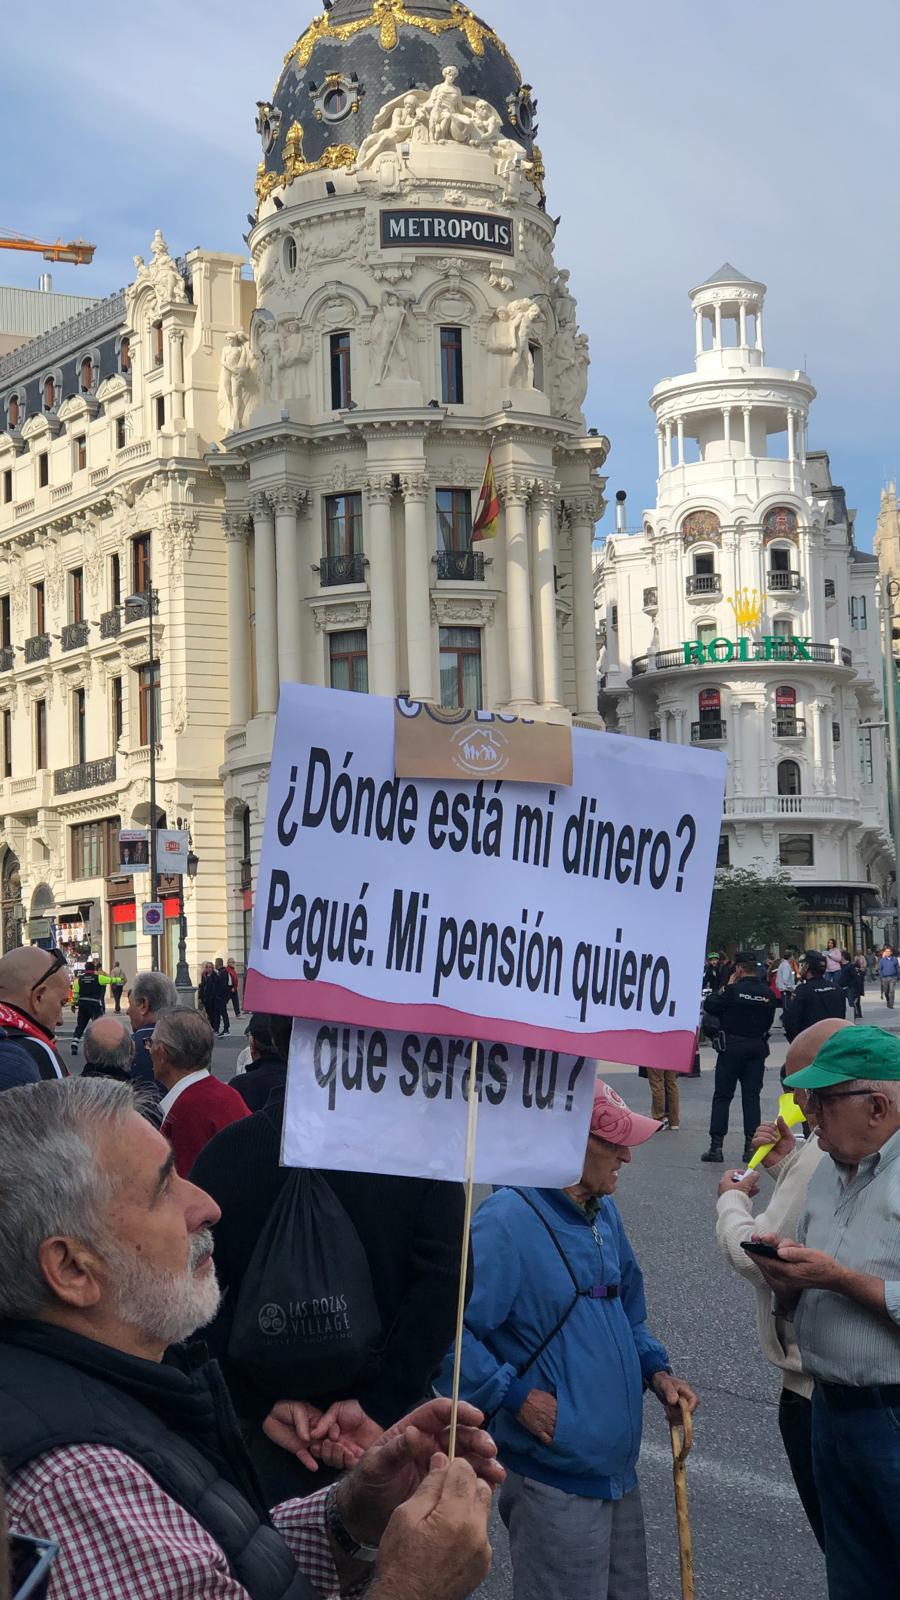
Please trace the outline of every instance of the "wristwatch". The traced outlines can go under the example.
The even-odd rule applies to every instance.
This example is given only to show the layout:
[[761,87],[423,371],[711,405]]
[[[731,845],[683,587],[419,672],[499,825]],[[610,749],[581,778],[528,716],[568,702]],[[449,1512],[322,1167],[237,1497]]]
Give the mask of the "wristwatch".
[[372,1563],[377,1559],[378,1548],[358,1542],[348,1530],[342,1518],[338,1504],[338,1494],[339,1484],[334,1484],[329,1491],[325,1504],[325,1521],[326,1527],[342,1554],[351,1559],[365,1563]]

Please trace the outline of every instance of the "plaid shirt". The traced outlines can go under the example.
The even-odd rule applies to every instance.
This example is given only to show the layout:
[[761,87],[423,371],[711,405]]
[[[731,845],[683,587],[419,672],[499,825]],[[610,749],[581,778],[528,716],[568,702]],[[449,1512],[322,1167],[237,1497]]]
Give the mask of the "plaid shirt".
[[[126,1596],[149,1600],[248,1600],[247,1590],[231,1575],[224,1553],[205,1529],[128,1456],[110,1447],[88,1445],[58,1449],[36,1459],[12,1477],[6,1488],[10,1525],[20,1532],[57,1541],[62,1549],[50,1579],[49,1600],[122,1600]],[[338,1600],[341,1591],[324,1522],[325,1489],[305,1499],[288,1501],[273,1510],[272,1519],[311,1585],[327,1600]]]

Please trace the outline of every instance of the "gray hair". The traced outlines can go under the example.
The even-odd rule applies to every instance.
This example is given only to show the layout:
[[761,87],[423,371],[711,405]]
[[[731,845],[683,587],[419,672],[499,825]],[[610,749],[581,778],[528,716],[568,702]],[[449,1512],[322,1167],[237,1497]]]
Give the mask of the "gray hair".
[[150,1016],[157,1016],[178,1006],[178,994],[173,980],[163,973],[151,971],[138,973],[129,987],[129,993],[135,1001],[146,1001]]
[[153,1037],[155,1042],[162,1047],[173,1066],[186,1071],[197,1071],[210,1067],[215,1036],[208,1021],[201,1013],[190,1007],[177,1007],[165,1012],[156,1022]]
[[900,1113],[900,1082],[889,1080],[870,1080],[862,1079],[856,1080],[855,1085],[857,1089],[884,1095],[895,1111]]
[[94,1036],[98,1026],[106,1031],[114,1018],[96,1018],[86,1027],[83,1040],[84,1061],[103,1070],[127,1074],[131,1065],[132,1049],[132,1034],[123,1022],[119,1024],[121,1036],[117,1045],[106,1044]]
[[0,1318],[29,1319],[54,1302],[37,1258],[42,1241],[57,1236],[75,1237],[92,1249],[102,1250],[106,1232],[105,1213],[113,1191],[110,1179],[98,1166],[96,1147],[97,1134],[107,1129],[118,1132],[139,1107],[132,1087],[101,1076],[42,1081],[0,1092]]

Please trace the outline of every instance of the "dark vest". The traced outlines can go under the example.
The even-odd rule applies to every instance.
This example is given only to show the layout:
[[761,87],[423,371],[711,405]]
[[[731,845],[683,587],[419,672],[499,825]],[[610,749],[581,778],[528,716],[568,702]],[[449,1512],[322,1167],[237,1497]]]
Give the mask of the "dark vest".
[[225,1554],[232,1574],[254,1600],[315,1600],[316,1593],[300,1573],[288,1547],[271,1524],[218,1367],[200,1347],[170,1353],[161,1365],[131,1357],[51,1325],[36,1322],[0,1325],[0,1456],[9,1475],[50,1450],[88,1444],[112,1447],[137,1463],[208,1532]]

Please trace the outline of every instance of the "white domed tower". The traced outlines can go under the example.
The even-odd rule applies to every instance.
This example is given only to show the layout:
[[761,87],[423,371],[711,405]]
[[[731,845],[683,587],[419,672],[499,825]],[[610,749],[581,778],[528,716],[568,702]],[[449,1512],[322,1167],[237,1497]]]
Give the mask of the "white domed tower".
[[[225,764],[227,805],[236,818],[232,870],[255,855],[280,680],[297,680],[462,706],[516,709],[528,715],[598,722],[591,552],[595,522],[602,512],[606,440],[583,420],[589,357],[566,272],[557,268],[531,89],[503,41],[459,0],[335,0],[289,50],[271,99],[257,107],[262,152],[249,242],[259,302],[248,329],[236,329],[226,348],[221,388],[222,445],[211,461],[226,483],[233,708]],[[490,451],[501,507],[493,539],[472,539]]]
[[889,866],[883,746],[866,726],[882,717],[874,559],[857,550],[844,491],[832,483],[827,455],[807,450],[808,415],[815,391],[805,372],[766,365],[762,326],[765,286],[727,264],[690,293],[695,323],[695,370],[659,382],[649,400],[657,421],[658,499],[637,533],[618,530],[607,542],[596,578],[602,638],[600,709],[618,732],[726,750],[730,762],[720,864],[783,866],[790,872],[805,902],[807,945],[835,938],[860,948],[864,923]]

